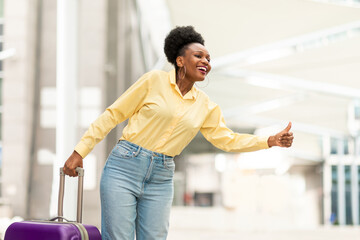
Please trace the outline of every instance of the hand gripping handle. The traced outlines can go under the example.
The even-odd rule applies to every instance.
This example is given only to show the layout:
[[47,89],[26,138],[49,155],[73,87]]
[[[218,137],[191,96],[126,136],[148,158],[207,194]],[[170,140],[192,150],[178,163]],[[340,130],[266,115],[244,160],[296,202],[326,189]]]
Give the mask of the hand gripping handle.
[[[83,222],[82,221],[82,217],[83,197],[83,185],[84,169],[77,166],[76,171],[78,174],[78,186],[77,207],[77,216],[76,221],[79,223]],[[59,187],[58,206],[58,218],[61,223],[63,220],[63,201],[64,197],[65,179],[65,174],[62,167],[61,169],[60,167],[60,183]]]

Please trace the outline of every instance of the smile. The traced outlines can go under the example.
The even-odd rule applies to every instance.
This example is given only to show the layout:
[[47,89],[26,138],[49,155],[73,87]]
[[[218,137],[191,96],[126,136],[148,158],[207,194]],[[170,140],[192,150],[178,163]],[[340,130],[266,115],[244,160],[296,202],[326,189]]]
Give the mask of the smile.
[[205,74],[207,73],[207,68],[203,66],[201,67],[197,67],[198,70]]

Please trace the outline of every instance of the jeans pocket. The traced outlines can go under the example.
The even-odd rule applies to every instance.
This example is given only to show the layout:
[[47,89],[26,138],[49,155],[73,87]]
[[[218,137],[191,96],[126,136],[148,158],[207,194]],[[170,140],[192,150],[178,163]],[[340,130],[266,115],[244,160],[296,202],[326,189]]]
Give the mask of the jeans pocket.
[[175,163],[172,159],[170,160],[164,160],[164,165],[165,169],[166,169],[173,172],[175,171]]
[[120,158],[129,159],[133,157],[134,157],[135,153],[135,152],[130,149],[128,149],[120,145],[118,145],[114,147],[111,153],[113,155]]

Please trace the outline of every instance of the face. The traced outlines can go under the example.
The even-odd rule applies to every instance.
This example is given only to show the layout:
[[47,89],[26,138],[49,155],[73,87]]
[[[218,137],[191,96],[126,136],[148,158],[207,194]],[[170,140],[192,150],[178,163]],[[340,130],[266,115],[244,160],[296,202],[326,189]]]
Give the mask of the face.
[[201,44],[199,43],[191,43],[193,44],[189,44],[186,50],[184,55],[177,58],[177,64],[180,68],[184,66],[185,66],[186,70],[186,78],[192,81],[203,81],[208,73],[210,72],[211,68],[210,59],[210,55],[206,48]]

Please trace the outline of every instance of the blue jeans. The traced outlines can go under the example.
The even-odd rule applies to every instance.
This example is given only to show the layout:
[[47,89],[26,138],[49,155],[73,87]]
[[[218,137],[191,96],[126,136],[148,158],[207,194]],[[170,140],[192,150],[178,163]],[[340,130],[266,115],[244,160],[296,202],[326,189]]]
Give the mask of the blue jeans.
[[169,218],[173,197],[173,178],[175,165],[172,157],[150,151],[127,141],[120,141],[113,149],[108,158],[103,170],[100,185],[102,220],[101,231],[103,240],[134,240],[136,233],[136,239],[141,240],[159,240],[166,239],[169,225]]

